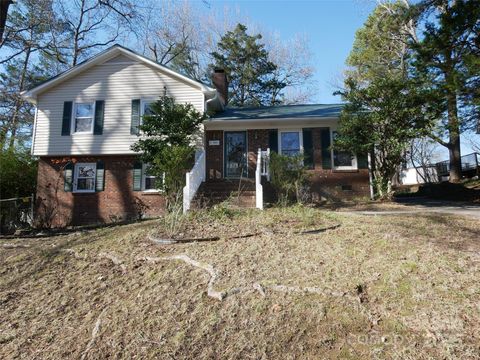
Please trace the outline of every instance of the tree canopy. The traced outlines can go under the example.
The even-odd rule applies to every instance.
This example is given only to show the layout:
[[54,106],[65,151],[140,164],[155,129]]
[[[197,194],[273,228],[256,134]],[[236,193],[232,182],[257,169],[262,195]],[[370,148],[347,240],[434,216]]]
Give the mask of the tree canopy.
[[226,33],[217,44],[218,50],[212,53],[214,61],[211,67],[224,69],[227,75],[229,82],[229,101],[231,105],[240,107],[249,106],[274,105],[280,102],[280,96],[272,97],[272,90],[282,89],[287,85],[274,76],[274,71],[278,68],[269,58],[265,45],[260,42],[263,36],[259,34],[251,35],[247,34],[247,27],[242,24],[238,24],[235,29]]
[[430,136],[448,149],[450,157],[450,181],[460,181],[461,176],[460,143],[460,134],[464,131],[475,127],[479,112],[479,92],[478,88],[480,72],[480,8],[478,1],[470,0],[451,1],[447,0],[425,0],[414,6],[412,13],[419,21],[423,20],[424,27],[423,35],[419,41],[410,41],[414,54],[412,65],[412,76],[430,92],[433,115],[439,118]]

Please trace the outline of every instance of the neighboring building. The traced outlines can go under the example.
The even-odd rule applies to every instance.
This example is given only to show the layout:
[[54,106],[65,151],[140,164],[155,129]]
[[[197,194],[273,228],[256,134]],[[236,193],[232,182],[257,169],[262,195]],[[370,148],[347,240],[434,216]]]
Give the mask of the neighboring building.
[[437,169],[435,165],[429,165],[424,167],[411,167],[403,169],[400,174],[400,181],[402,185],[414,185],[428,183],[433,183],[438,182],[438,178]]
[[162,194],[154,189],[154,179],[130,147],[138,138],[138,126],[150,103],[163,94],[174,97],[178,102],[192,103],[198,111],[216,114],[204,122],[205,134],[198,146],[205,149],[201,180],[205,182],[202,186],[240,177],[254,178],[258,149],[276,151],[286,154],[304,152],[312,175],[312,190],[316,195],[335,199],[368,194],[368,173],[365,159],[329,149],[336,129],[341,105],[300,105],[253,109],[223,109],[227,99],[227,85],[224,72],[217,71],[212,78],[215,87],[211,87],[175,72],[125,48],[116,45],[94,57],[24,93],[24,97],[36,105],[36,110],[32,144],[32,154],[39,157],[38,181],[36,199],[36,214],[38,221],[49,226],[61,226],[114,221],[162,214],[164,203]]

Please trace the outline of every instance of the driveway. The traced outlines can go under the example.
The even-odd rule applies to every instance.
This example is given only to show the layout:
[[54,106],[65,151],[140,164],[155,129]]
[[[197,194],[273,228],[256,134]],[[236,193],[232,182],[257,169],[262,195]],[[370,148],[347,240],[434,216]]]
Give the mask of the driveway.
[[391,210],[380,209],[376,210],[368,210],[348,211],[348,213],[366,215],[383,215],[406,214],[442,213],[447,214],[451,214],[461,216],[465,216],[474,217],[480,219],[480,204],[478,205],[467,203],[454,202],[434,200],[423,198],[406,198],[404,199],[398,199],[396,203],[404,206],[404,208]]

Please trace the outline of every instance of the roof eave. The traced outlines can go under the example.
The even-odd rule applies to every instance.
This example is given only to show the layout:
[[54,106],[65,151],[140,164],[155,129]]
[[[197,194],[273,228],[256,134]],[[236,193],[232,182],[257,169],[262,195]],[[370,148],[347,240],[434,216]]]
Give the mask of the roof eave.
[[310,125],[314,126],[322,122],[325,123],[337,122],[339,118],[338,116],[330,116],[328,117],[315,117],[293,118],[265,118],[243,119],[232,119],[224,120],[212,118],[204,121],[205,129],[213,128],[216,129],[221,128],[240,127],[247,128],[250,126],[256,127],[265,125],[268,126],[282,125],[294,126],[298,124]]

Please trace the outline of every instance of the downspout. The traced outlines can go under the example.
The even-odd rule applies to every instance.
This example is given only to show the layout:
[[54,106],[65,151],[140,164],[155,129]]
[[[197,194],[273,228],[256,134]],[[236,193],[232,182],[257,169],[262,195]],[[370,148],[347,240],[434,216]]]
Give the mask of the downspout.
[[38,113],[38,106],[36,103],[35,107],[34,122],[32,132],[32,136],[31,151],[31,155],[33,155],[34,151],[35,138],[36,134],[37,121]]

